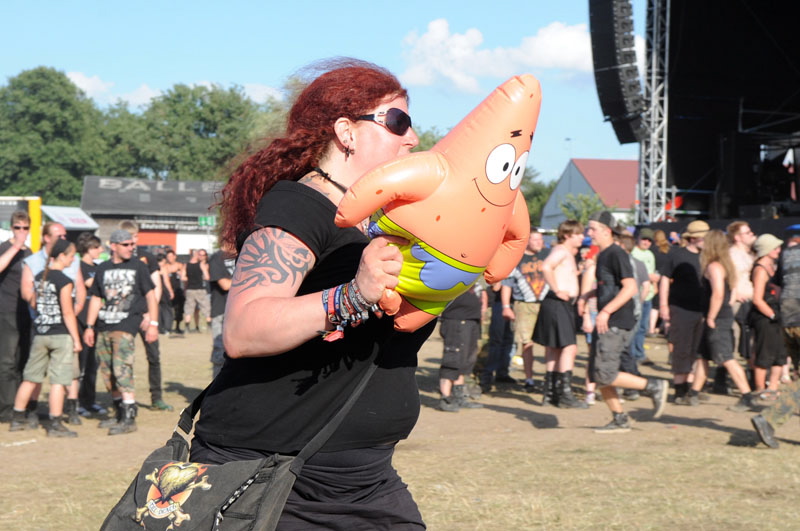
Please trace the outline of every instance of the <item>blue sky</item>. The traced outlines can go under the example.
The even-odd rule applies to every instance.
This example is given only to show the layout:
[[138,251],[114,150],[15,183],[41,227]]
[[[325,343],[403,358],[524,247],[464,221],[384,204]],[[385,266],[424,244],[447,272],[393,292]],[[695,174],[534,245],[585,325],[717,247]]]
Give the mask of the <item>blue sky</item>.
[[[529,72],[540,78],[543,92],[542,110],[528,165],[539,171],[544,182],[558,178],[570,158],[638,158],[638,144],[619,145],[609,123],[604,124],[593,79],[587,0],[534,0],[511,2],[416,0],[390,3],[381,1],[205,1],[78,1],[9,0],[3,3],[3,30],[0,34],[0,85],[24,70],[44,65],[63,71],[102,107],[122,97],[135,107],[177,83],[241,85],[255,100],[277,92],[290,74],[314,60],[335,56],[351,56],[375,62],[398,75],[411,94],[411,112],[415,125],[424,129],[436,127],[443,132],[456,124],[496,86],[512,75]],[[634,0],[635,34],[643,35],[645,0]]]

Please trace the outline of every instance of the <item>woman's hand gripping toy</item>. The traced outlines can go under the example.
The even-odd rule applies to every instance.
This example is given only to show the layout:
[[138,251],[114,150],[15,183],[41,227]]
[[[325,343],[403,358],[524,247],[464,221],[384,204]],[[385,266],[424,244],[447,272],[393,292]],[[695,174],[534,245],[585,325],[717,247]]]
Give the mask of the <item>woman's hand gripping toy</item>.
[[413,331],[438,316],[449,302],[471,287],[483,272],[486,281],[492,283],[506,277],[520,260],[528,240],[530,228],[529,214],[520,188],[540,110],[541,92],[539,81],[529,74],[511,78],[497,88],[429,151],[410,154],[372,169],[351,186],[340,203],[335,221],[338,226],[354,226],[372,214],[367,234],[372,237],[382,234],[398,235],[410,242],[400,247],[404,261],[396,290],[387,290],[378,304],[388,315],[396,315],[394,325],[397,330]]

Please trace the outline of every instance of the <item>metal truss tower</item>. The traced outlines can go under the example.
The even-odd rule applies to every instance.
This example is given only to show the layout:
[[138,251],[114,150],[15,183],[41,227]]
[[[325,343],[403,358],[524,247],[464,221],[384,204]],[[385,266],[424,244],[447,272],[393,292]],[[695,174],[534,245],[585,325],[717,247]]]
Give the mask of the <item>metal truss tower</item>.
[[668,91],[669,28],[670,0],[648,0],[646,37],[647,47],[647,63],[644,81],[644,97],[646,108],[644,119],[645,135],[640,144],[640,159],[637,197],[636,220],[637,224],[645,224],[666,220],[668,203],[672,201],[667,187]]

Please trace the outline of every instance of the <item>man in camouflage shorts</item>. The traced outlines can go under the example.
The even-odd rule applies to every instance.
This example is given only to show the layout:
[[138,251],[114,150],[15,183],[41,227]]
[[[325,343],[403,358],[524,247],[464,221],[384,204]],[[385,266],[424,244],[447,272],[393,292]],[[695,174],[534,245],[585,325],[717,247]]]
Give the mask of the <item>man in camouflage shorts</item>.
[[[137,411],[134,390],[134,338],[140,328],[145,310],[151,319],[146,328],[145,341],[152,343],[158,339],[158,303],[148,268],[141,260],[133,259],[134,241],[131,232],[121,229],[113,232],[110,239],[112,258],[98,266],[92,286],[84,336],[85,344],[96,347],[101,376],[112,396],[116,417],[101,423],[100,427],[109,427],[109,436],[137,431],[135,420]],[[95,324],[99,333],[95,337]]]

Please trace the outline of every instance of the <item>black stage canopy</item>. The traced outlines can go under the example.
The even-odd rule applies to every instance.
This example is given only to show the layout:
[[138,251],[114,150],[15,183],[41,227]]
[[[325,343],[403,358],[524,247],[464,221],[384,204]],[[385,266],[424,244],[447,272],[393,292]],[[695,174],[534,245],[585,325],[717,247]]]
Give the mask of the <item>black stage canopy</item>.
[[800,187],[797,178],[800,168],[793,174],[783,165],[787,150],[800,144],[800,0],[672,0],[670,10],[668,148],[669,183],[681,190],[714,191],[706,194],[678,193],[684,197],[683,209],[708,211],[705,217],[720,218],[738,217],[763,211],[762,205],[772,205],[769,215],[800,215]]

